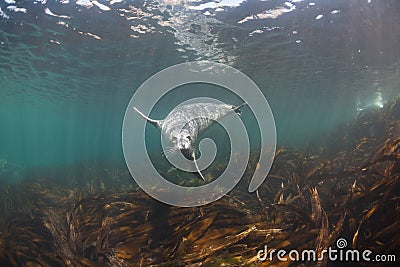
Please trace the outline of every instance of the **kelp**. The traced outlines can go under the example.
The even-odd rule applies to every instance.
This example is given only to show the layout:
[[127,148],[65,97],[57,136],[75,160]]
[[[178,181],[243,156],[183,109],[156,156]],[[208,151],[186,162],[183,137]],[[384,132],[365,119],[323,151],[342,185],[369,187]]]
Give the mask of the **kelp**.
[[[257,191],[251,194],[246,191],[252,171],[263,162],[257,162],[257,155],[252,155],[245,176],[236,188],[222,199],[202,207],[182,208],[165,205],[151,198],[139,189],[132,180],[127,179],[127,169],[86,164],[70,170],[34,171],[33,177],[14,184],[2,181],[0,197],[0,266],[244,266],[335,265],[326,258],[309,262],[294,261],[286,255],[286,261],[280,261],[275,257],[261,261],[257,255],[267,245],[270,250],[314,250],[316,257],[321,257],[325,249],[337,247],[337,239],[344,238],[347,242],[346,249],[370,250],[377,254],[395,255],[399,260],[400,232],[400,100],[388,104],[381,110],[372,110],[343,125],[328,138],[318,145],[318,153],[305,152],[290,148],[277,148],[275,160],[268,178]],[[352,262],[359,265],[367,265],[367,262]]]

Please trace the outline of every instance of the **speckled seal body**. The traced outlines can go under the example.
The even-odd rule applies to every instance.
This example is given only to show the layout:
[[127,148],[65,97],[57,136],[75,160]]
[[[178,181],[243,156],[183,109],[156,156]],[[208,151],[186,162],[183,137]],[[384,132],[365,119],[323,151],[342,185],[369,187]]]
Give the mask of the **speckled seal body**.
[[245,103],[241,104],[240,106],[236,106],[224,104],[206,103],[197,103],[193,104],[181,105],[174,108],[167,116],[164,120],[154,120],[147,117],[136,108],[133,109],[148,121],[160,128],[163,135],[173,143],[175,148],[179,149],[185,157],[195,161],[195,146],[198,135],[202,133],[213,124],[230,113],[238,111]]
[[232,112],[237,108],[234,106],[225,104],[203,103],[198,103],[192,104],[178,106],[171,111],[166,118],[162,121],[161,128],[163,134],[177,146],[187,158],[192,157],[193,150],[198,136],[218,120]]

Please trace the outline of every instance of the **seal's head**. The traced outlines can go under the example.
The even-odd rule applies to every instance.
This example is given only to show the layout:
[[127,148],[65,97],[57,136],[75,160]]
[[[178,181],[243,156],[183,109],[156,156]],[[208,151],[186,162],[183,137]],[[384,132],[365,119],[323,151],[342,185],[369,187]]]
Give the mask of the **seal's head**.
[[193,159],[193,147],[194,141],[195,141],[193,137],[187,129],[182,129],[178,134],[177,136],[173,138],[174,142],[174,143],[176,146],[182,153],[187,159]]

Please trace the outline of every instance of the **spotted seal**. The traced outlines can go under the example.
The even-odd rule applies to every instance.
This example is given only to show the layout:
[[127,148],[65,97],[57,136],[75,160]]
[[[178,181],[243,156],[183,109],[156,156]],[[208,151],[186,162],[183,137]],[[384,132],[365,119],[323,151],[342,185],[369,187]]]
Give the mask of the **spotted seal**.
[[226,104],[206,103],[196,103],[194,104],[189,104],[177,106],[169,113],[165,119],[161,120],[155,120],[150,118],[145,115],[134,106],[134,110],[149,122],[159,128],[166,138],[172,142],[175,149],[179,149],[186,158],[194,161],[197,170],[202,179],[205,180],[199,169],[196,161],[195,146],[198,136],[220,119],[233,112],[240,112],[240,108],[247,104],[246,103],[236,106]]

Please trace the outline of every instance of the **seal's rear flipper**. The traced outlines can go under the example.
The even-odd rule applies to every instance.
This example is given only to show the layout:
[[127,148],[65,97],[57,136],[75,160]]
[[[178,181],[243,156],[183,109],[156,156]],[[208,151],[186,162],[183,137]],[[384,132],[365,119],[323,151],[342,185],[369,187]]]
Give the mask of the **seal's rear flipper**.
[[155,120],[150,118],[145,115],[135,107],[133,107],[134,110],[145,119],[150,123],[156,126],[161,128],[162,126],[163,120]]
[[240,115],[241,113],[240,108],[241,108],[245,105],[247,105],[247,102],[245,102],[240,105],[235,107],[235,106],[231,107],[233,108],[231,109]]
[[197,171],[203,180],[204,182],[205,180],[205,179],[200,170],[199,169],[198,164],[197,166],[197,162],[195,157],[195,153],[193,150],[193,155],[192,155],[195,166]]

